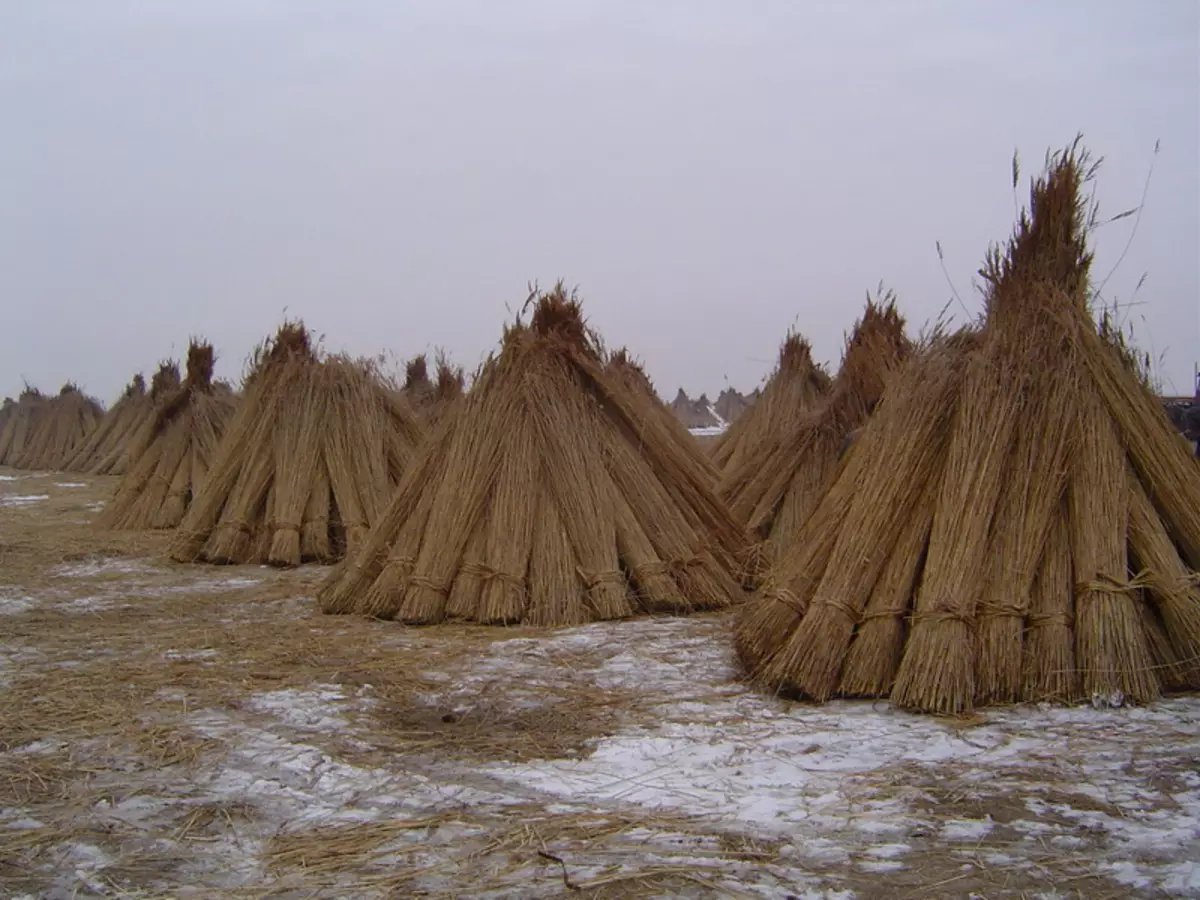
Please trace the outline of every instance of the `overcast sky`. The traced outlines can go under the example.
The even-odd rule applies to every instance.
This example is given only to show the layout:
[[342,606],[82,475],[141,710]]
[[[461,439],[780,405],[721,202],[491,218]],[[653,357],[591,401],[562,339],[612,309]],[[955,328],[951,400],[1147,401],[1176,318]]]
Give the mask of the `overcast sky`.
[[[801,2],[797,0],[538,0],[455,2],[259,0],[32,0],[0,4],[0,395],[19,391],[23,378],[47,391],[72,378],[109,403],[133,374],[183,350],[190,334],[203,334],[218,347],[218,375],[239,377],[248,351],[288,313],[301,316],[335,350],[408,355],[441,346],[470,369],[493,347],[531,280],[577,284],[591,320],[611,346],[626,344],[644,360],[661,394],[752,388],[767,374],[789,325],[811,337],[818,358],[837,365],[843,337],[878,282],[893,288],[914,330],[952,298],[934,246],[940,240],[952,282],[973,314],[980,306],[971,281],[990,241],[1006,237],[1014,219],[1009,160],[1018,148],[1027,176],[1078,132],[1105,161],[1097,190],[1103,213],[1138,205],[1150,166],[1155,165],[1145,211],[1131,247],[1105,291],[1124,302],[1147,274],[1129,318],[1171,390],[1190,393],[1193,363],[1200,358],[1200,25],[1195,0],[1139,2]],[[1107,275],[1129,240],[1132,219],[1098,232],[1098,274]]]

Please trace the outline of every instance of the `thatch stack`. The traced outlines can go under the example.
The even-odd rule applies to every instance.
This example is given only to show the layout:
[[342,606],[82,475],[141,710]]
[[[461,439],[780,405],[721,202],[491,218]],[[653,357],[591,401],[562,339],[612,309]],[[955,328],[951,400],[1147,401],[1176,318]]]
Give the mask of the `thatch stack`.
[[[18,408],[18,402],[9,397],[5,397],[0,407],[0,442],[3,442],[9,421],[13,418]],[[3,453],[0,451],[0,464],[3,464]]]
[[432,430],[441,419],[452,404],[460,398],[464,390],[464,377],[462,369],[451,365],[447,358],[439,353],[437,360],[436,383],[429,378],[426,354],[419,354],[406,364],[406,373],[402,393],[428,429]]
[[700,443],[695,440],[678,416],[663,403],[644,369],[632,356],[626,348],[621,348],[610,356],[607,363],[608,370],[612,377],[623,385],[631,397],[640,402],[639,415],[644,423],[653,422],[674,442],[679,452],[689,456],[694,460],[694,465],[706,473],[711,486],[715,486],[718,478],[718,472]]
[[188,348],[185,380],[171,389],[172,380],[178,382],[178,370],[171,364],[163,365],[152,381],[151,395],[160,397],[152,414],[142,420],[136,433],[130,436],[125,450],[127,471],[118,487],[115,498],[98,519],[99,527],[135,530],[171,529],[177,526],[203,486],[212,464],[216,448],[238,402],[231,388],[212,379],[215,355],[210,344],[193,341]]
[[95,475],[124,475],[129,464],[129,452],[135,439],[155,416],[158,406],[180,386],[181,378],[177,364],[171,360],[162,363],[152,379],[148,392],[142,375],[136,375],[119,400],[105,415],[65,466],[66,470]]
[[895,377],[824,497],[758,595],[743,611],[736,628],[736,650],[753,678],[765,688],[820,700],[834,696],[889,697],[896,707],[956,715],[977,705],[1023,701],[1147,702],[1164,691],[1200,687],[1200,477],[1153,395],[1116,344],[1100,333],[1090,311],[1083,187],[1091,172],[1077,145],[1053,159],[1004,254],[994,251],[982,273],[989,284],[985,327],[937,339]]
[[405,369],[405,379],[402,391],[411,407],[423,415],[425,409],[433,404],[434,390],[434,385],[429,376],[427,358],[425,354],[419,354],[407,363]]
[[452,365],[445,356],[439,355],[437,362],[437,376],[434,389],[434,402],[425,416],[431,428],[439,423],[453,406],[461,399],[465,392],[465,379],[462,367]]
[[371,363],[321,355],[301,323],[285,323],[274,338],[264,343],[247,378],[243,398],[214,459],[207,480],[180,525],[170,551],[173,559],[186,562],[239,563],[258,562],[290,567],[306,561],[329,562],[354,549],[377,520],[401,474],[409,467],[426,433],[404,397],[380,378]]
[[135,375],[117,402],[94,426],[77,449],[63,465],[64,470],[74,472],[90,472],[100,460],[107,456],[147,408],[152,408],[147,393],[144,377],[140,373]]
[[727,606],[741,597],[732,571],[746,540],[713,493],[706,474],[645,411],[645,404],[609,373],[595,337],[586,329],[579,304],[559,288],[531,299],[532,318],[507,330],[501,351],[484,365],[472,388],[432,440],[418,467],[405,479],[366,547],[322,589],[321,600],[326,612],[351,612],[421,624],[456,619],[490,624],[562,625],[648,613],[679,613]]
[[763,399],[747,414],[747,418],[766,412],[769,402],[778,405],[775,421],[758,420],[722,473],[718,491],[738,521],[744,524],[757,544],[744,572],[748,583],[754,585],[762,570],[791,542],[828,487],[848,437],[861,427],[882,395],[888,379],[908,356],[912,346],[905,334],[905,324],[890,295],[877,302],[868,299],[865,312],[847,340],[841,367],[831,387],[804,407],[779,408],[780,394],[792,390],[796,404],[813,395],[803,389],[824,386],[823,373],[810,365],[807,344],[784,345],[784,353],[799,358],[781,362],[780,372],[768,387]]
[[752,405],[728,427],[712,447],[711,454],[718,469],[724,472],[737,466],[774,433],[794,422],[817,404],[830,389],[831,379],[825,371],[813,362],[810,343],[798,334],[790,333],[781,346],[778,364],[775,371]]
[[0,465],[18,468],[18,461],[27,453],[31,439],[48,403],[48,399],[36,389],[27,385],[11,408],[3,429],[0,433]]
[[75,384],[67,383],[56,396],[45,401],[35,412],[24,450],[11,465],[24,469],[60,470],[103,415],[103,408],[96,400],[86,395]]

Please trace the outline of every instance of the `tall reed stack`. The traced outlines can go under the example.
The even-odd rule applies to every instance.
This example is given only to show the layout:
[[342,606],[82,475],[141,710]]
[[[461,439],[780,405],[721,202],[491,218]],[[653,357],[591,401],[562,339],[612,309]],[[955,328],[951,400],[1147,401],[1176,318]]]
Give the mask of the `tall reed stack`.
[[760,447],[782,428],[818,405],[831,388],[832,380],[824,370],[813,362],[810,343],[799,334],[789,333],[781,346],[775,370],[753,405],[727,427],[711,448],[711,458],[720,472],[728,472],[741,466],[746,459],[758,453]]
[[982,273],[988,290],[984,325],[930,339],[895,376],[824,496],[737,622],[735,644],[744,667],[762,688],[821,701],[834,696],[887,697],[899,708],[958,715],[980,705],[1021,701],[1150,702],[1164,691],[1200,688],[1200,477],[1154,396],[1111,334],[1101,331],[1089,307],[1089,212],[1083,191],[1095,172],[1078,143],[1051,158],[1007,247],[990,253]]
[[128,431],[132,423],[140,417],[143,409],[150,405],[144,377],[139,372],[127,385],[117,403],[103,415],[63,465],[64,471],[77,472],[87,472],[119,443],[122,435]]
[[0,435],[4,434],[8,422],[17,408],[17,402],[10,397],[5,397],[0,404]]
[[203,487],[221,437],[237,406],[236,396],[228,385],[213,380],[215,357],[211,344],[192,340],[187,354],[186,376],[180,383],[178,369],[171,363],[163,364],[152,380],[151,397],[156,404],[151,414],[132,424],[138,429],[125,438],[124,449],[114,448],[101,462],[102,466],[114,459],[127,468],[112,502],[97,519],[97,526],[110,529],[155,530],[176,528]]
[[427,357],[424,353],[416,356],[406,364],[405,380],[401,393],[417,413],[428,430],[434,429],[445,413],[464,394],[464,375],[461,367],[454,367],[445,355],[439,352],[436,361],[436,381],[429,377]]
[[28,469],[61,470],[88,433],[103,416],[103,409],[99,402],[83,393],[76,385],[67,382],[56,396],[35,407],[24,449],[10,464],[17,468]]
[[728,606],[741,598],[732,572],[746,539],[715,496],[704,469],[606,363],[597,338],[586,327],[579,304],[560,285],[550,293],[531,296],[532,316],[506,329],[501,350],[484,364],[469,393],[445,420],[418,463],[405,478],[367,544],[335,573],[319,594],[325,612],[362,614],[420,624],[459,620],[488,624],[564,625],[650,613],[679,614]]
[[125,475],[129,465],[129,452],[135,440],[153,419],[160,404],[181,385],[181,378],[177,364],[172,361],[163,361],[157,370],[147,391],[143,376],[138,373],[126,388],[120,399],[95,426],[83,443],[67,462],[64,470],[94,475]]
[[384,381],[370,362],[322,355],[302,323],[286,323],[256,353],[237,412],[211,462],[208,477],[180,525],[169,552],[178,562],[259,563],[292,567],[308,561],[329,562],[355,551],[378,519],[396,482],[412,464],[426,432],[400,391]]
[[626,348],[621,348],[610,355],[606,364],[610,375],[624,386],[631,397],[642,404],[638,414],[645,423],[653,422],[666,433],[676,445],[680,453],[690,456],[696,466],[706,472],[711,485],[715,486],[719,476],[718,471],[700,443],[696,441],[679,418],[660,398],[644,369]]
[[[777,421],[764,424],[753,445],[745,448],[740,459],[725,468],[718,488],[738,522],[744,523],[756,543],[743,575],[751,587],[790,544],[831,483],[847,440],[865,422],[882,395],[888,380],[912,350],[893,298],[889,294],[877,302],[869,298],[864,314],[847,339],[842,364],[830,387],[806,407],[780,411]],[[746,416],[757,415],[761,401]]]
[[19,460],[27,453],[30,441],[48,405],[48,399],[36,389],[27,385],[21,393],[17,401],[11,404],[9,414],[3,428],[0,432],[0,465],[17,468]]

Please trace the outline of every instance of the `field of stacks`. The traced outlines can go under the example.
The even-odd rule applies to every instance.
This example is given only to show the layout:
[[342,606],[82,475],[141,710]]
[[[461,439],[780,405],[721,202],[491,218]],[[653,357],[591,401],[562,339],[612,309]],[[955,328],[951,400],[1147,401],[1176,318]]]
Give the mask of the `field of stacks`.
[[1018,707],[983,710],[968,718],[942,719],[889,710],[884,702],[838,701],[819,707],[761,696],[741,682],[728,641],[729,613],[610,622],[552,630],[455,626],[420,629],[357,617],[321,615],[312,596],[326,568],[203,567],[166,563],[162,535],[99,531],[89,525],[112,496],[118,479],[0,469],[0,896],[17,898],[267,897],[1056,897],[1118,898],[1200,895],[1200,699],[1168,699],[1145,708]]
[[30,386],[0,406],[0,899],[79,900],[162,898],[872,898],[1200,898],[1200,465],[1155,391],[1147,358],[1096,301],[1090,278],[1092,162],[1078,142],[1049,157],[1010,238],[985,256],[983,315],[913,330],[891,292],[869,296],[835,366],[817,362],[803,334],[785,335],[775,368],[751,397],[665,403],[632,352],[608,349],[573,291],[534,289],[470,379],[445,356],[411,358],[400,381],[378,359],[332,354],[302,321],[286,321],[254,350],[236,384],[215,377],[215,347],[197,337],[184,358],[135,375],[109,410],[71,381],[51,395]]

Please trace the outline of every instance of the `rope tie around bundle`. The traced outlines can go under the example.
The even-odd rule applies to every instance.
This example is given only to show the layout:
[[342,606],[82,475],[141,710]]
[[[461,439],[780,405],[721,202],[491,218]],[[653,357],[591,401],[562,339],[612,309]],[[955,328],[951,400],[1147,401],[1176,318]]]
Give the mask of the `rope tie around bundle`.
[[472,576],[484,583],[492,581],[499,581],[507,586],[519,589],[524,587],[525,579],[523,575],[517,575],[499,570],[485,564],[471,561],[462,563],[459,568],[459,574]]
[[416,587],[430,591],[440,596],[447,596],[449,592],[449,586],[428,576],[420,574],[413,573],[406,576],[405,581],[407,586]]
[[589,573],[581,567],[577,567],[576,572],[587,590],[591,590],[604,584],[618,585],[624,587],[626,582],[624,574],[617,570],[612,570],[593,573]]

